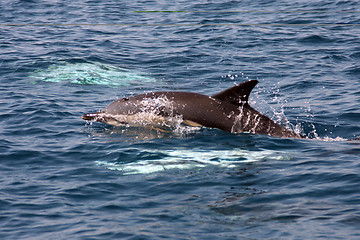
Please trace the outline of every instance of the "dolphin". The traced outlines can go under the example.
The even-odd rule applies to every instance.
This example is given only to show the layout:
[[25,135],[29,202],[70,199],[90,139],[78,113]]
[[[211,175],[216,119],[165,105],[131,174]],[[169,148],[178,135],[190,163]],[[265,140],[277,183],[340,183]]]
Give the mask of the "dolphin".
[[134,96],[121,98],[111,103],[103,110],[99,112],[84,114],[81,119],[100,122],[116,126],[126,125],[133,126],[150,126],[157,129],[172,128],[183,124],[195,127],[200,127],[217,128],[232,133],[243,133],[260,134],[285,138],[304,138],[304,137],[276,123],[266,116],[260,113],[250,106],[248,102],[249,96],[253,88],[258,84],[258,80],[249,80],[234,86],[221,92],[211,96],[204,95],[199,93],[170,91],[168,92],[151,92]]

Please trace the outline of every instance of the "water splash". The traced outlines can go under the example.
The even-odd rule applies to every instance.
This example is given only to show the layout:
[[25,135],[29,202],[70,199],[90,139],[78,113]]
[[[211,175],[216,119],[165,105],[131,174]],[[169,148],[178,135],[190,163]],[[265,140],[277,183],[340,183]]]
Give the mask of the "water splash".
[[318,138],[315,139],[317,140],[329,142],[339,142],[348,141],[351,139],[348,139],[340,137],[330,138],[332,137],[321,137],[323,138],[318,137]]
[[33,74],[32,77],[41,81],[50,82],[66,82],[76,84],[93,84],[115,86],[121,86],[138,85],[151,82],[156,82],[155,79],[143,73],[132,70],[127,69],[99,63],[91,63],[87,62],[79,63],[60,62],[50,66],[47,69],[38,71]]
[[114,162],[102,161],[96,161],[97,165],[104,167],[110,170],[120,171],[123,175],[136,174],[147,174],[175,169],[185,170],[188,169],[194,169],[214,166],[224,168],[234,168],[238,166],[242,163],[262,161],[270,159],[275,160],[288,160],[292,157],[279,152],[268,150],[251,151],[242,149],[226,150],[210,150],[192,149],[194,150],[186,149],[177,149],[173,150],[147,150],[145,151],[153,156],[158,156],[158,159],[146,160],[128,163],[119,161]]

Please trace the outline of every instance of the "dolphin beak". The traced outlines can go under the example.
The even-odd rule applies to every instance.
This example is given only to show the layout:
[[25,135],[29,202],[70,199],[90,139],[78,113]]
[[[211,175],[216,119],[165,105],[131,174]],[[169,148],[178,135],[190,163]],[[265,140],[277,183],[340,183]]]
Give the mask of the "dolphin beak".
[[82,118],[82,119],[87,120],[91,120],[89,121],[94,120],[98,117],[99,112],[95,113],[88,113],[83,115]]

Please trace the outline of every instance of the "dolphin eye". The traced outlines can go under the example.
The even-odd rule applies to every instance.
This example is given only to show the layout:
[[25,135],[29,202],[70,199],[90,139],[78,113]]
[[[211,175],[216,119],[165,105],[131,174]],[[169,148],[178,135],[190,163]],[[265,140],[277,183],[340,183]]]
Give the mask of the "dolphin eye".
[[124,99],[123,97],[123,101],[129,101],[129,98],[125,97]]

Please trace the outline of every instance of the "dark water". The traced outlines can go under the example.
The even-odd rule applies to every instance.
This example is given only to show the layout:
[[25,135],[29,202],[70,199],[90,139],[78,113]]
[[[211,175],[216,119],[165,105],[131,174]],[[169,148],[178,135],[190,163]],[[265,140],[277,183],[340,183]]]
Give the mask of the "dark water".
[[[360,144],[346,140],[360,135],[360,11],[358,1],[194,1],[147,1],[2,0],[0,4],[0,122],[0,239],[297,239],[360,239]],[[183,129],[170,134],[138,128],[117,128],[95,123],[87,124],[80,118],[83,113],[99,110],[116,98],[156,90],[179,90],[213,94],[248,79],[258,79],[260,83],[251,96],[251,104],[261,112],[315,140],[283,139],[245,134],[236,135],[213,129]],[[136,12],[160,10],[169,12]]]

